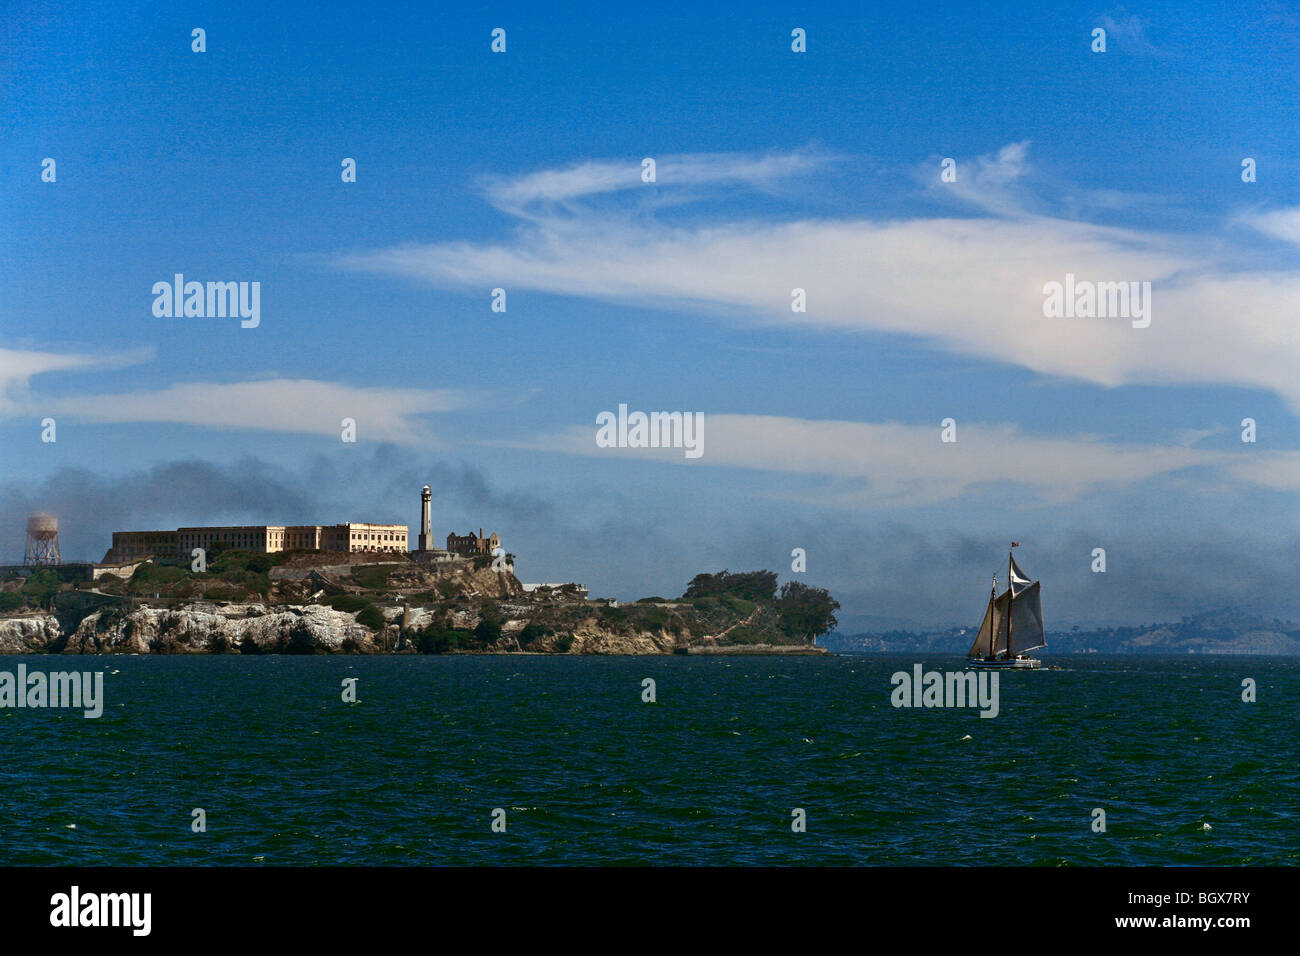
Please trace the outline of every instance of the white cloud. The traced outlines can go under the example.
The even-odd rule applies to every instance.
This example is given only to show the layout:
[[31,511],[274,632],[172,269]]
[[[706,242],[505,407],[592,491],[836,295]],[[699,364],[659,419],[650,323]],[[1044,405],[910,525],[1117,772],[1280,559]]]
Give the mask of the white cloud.
[[937,177],[935,164],[931,163],[917,171],[917,179],[931,192],[932,196],[965,201],[978,208],[996,215],[1012,215],[1024,212],[1022,198],[1014,188],[1029,169],[1028,158],[1029,140],[1006,145],[992,156],[984,156],[958,162],[955,181],[944,183]]
[[1258,485],[1281,491],[1300,491],[1300,452],[1291,451],[1266,454],[1255,454],[1246,460],[1235,463],[1231,469],[1232,475],[1239,481],[1250,484]]
[[[572,203],[576,200],[622,191],[647,188],[642,179],[642,163],[638,161],[590,161],[555,170],[544,170],[517,177],[492,177],[486,180],[486,192],[490,201],[500,208],[524,217],[529,207]],[[814,150],[767,155],[729,154],[701,154],[655,157],[656,185],[676,189],[693,186],[742,184],[753,188],[771,189],[780,181],[828,162],[834,157]]]
[[1107,37],[1111,44],[1118,40],[1116,47],[1120,52],[1139,54],[1164,55],[1165,51],[1151,43],[1146,36],[1144,23],[1136,16],[1120,14],[1118,18],[1107,15],[1101,16],[1098,22],[1107,32]]
[[1242,222],[1271,237],[1295,244],[1300,246],[1300,207],[1292,207],[1269,212],[1253,214],[1241,217]]
[[30,379],[51,372],[97,369],[117,369],[148,361],[154,354],[152,349],[142,349],[129,352],[113,354],[58,353],[31,350],[0,349],[0,414],[10,414],[28,402],[30,395]]
[[[1232,385],[1270,390],[1300,409],[1300,340],[1294,321],[1300,313],[1300,272],[1232,272],[1192,240],[1020,212],[1006,189],[1024,174],[1027,144],[1017,142],[992,157],[962,164],[970,173],[962,198],[1005,215],[995,218],[833,219],[666,224],[649,217],[620,217],[575,204],[562,215],[530,217],[509,239],[483,243],[440,243],[353,254],[340,261],[346,267],[419,279],[440,286],[509,286],[617,302],[727,312],[754,322],[912,335],[948,352],[1022,366],[1044,374],[1102,384]],[[1151,327],[1137,330],[1125,319],[1048,319],[1042,313],[1044,284],[1063,281],[1067,273],[1094,282],[1151,282],[1154,300]],[[570,172],[579,181],[557,185],[531,176],[520,181],[514,199],[583,195],[599,187],[604,175]],[[791,289],[807,290],[808,312],[791,313]]]
[[[160,389],[57,399],[44,399],[26,409],[83,422],[100,423],[167,423],[217,429],[247,430],[339,436],[344,417],[356,420],[358,440],[419,444],[432,443],[434,437],[419,416],[465,407],[466,399],[457,391],[353,387],[324,381],[279,379],[232,383],[182,383]],[[13,415],[25,411],[17,407],[6,410]]]
[[[1129,487],[1149,479],[1196,467],[1218,467],[1231,460],[1226,454],[1174,445],[1120,444],[1085,435],[1056,438],[1027,435],[1011,424],[957,424],[957,442],[940,442],[940,427],[751,415],[705,414],[703,457],[691,461],[678,449],[608,449],[595,446],[595,427],[576,427],[526,444],[529,448],[598,457],[618,456],[700,466],[731,467],[824,477],[833,481],[835,490],[815,496],[818,503],[851,506],[901,506],[926,505],[960,497],[982,487],[997,485],[1019,487],[1025,496],[1017,501],[1056,502],[1073,499],[1100,486]],[[1269,485],[1273,472],[1269,469],[1257,475],[1241,474],[1242,480]]]

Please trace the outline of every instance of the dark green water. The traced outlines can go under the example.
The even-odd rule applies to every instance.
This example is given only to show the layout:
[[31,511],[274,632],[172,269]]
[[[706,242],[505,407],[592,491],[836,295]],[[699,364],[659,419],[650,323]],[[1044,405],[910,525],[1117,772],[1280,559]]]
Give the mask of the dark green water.
[[[915,658],[568,658],[508,657],[26,657],[33,670],[104,669],[106,713],[96,721],[68,711],[0,709],[0,864],[912,864],[1297,864],[1300,860],[1296,716],[1300,711],[1300,662],[1244,658],[1062,658],[1063,671],[1001,675],[999,717],[981,720],[975,710],[891,708],[889,676]],[[340,681],[357,676],[359,703],[342,704]],[[791,808],[807,810],[807,833],[790,832]],[[641,679],[656,679],[658,703],[641,703]],[[1258,682],[1258,703],[1240,701],[1243,677]],[[206,809],[208,832],[191,833],[191,809]],[[1108,832],[1091,832],[1094,807],[1106,809]],[[506,809],[507,832],[491,832],[491,812]],[[960,668],[955,658],[924,660],[928,668]],[[0,669],[14,671],[20,658],[0,658]]]

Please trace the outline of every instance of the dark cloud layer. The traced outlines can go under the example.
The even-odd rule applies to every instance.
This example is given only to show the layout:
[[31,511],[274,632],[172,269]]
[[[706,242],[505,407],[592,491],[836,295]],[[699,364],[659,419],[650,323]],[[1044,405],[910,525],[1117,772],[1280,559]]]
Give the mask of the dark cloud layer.
[[[747,510],[745,518],[720,515],[668,494],[646,502],[601,484],[555,491],[530,489],[523,478],[492,480],[470,462],[414,459],[408,451],[381,446],[366,456],[345,460],[321,456],[294,470],[251,458],[226,465],[194,460],[174,462],[122,476],[101,476],[84,469],[63,469],[35,486],[0,485],[0,562],[21,562],[26,518],[38,510],[59,516],[64,559],[101,559],[114,532],[217,523],[332,523],[349,520],[403,522],[418,530],[419,489],[427,482],[434,488],[434,535],[483,527],[500,532],[524,580],[578,580],[599,593],[626,599],[679,594],[693,575],[704,570],[769,568],[791,580],[791,548],[804,547],[809,565],[804,581],[829,588],[842,604],[841,623],[846,630],[972,624],[980,614],[993,570],[1005,581],[1006,536],[955,524],[951,532],[922,531],[905,521],[844,514],[825,521],[787,503]],[[1231,604],[1270,617],[1300,617],[1294,549],[1284,534],[1267,540],[1199,525],[1194,533],[1176,522],[1085,531],[1081,514],[1016,519],[1025,569],[1044,581],[1044,607],[1050,625],[1150,623]],[[1107,548],[1107,573],[1090,571],[1092,548]]]

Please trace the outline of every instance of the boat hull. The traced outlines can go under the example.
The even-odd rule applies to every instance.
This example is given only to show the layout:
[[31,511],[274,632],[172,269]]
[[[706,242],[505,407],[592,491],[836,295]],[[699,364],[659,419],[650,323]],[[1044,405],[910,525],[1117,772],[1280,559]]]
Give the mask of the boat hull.
[[1010,670],[1021,669],[1039,669],[1043,666],[1041,660],[1027,657],[1017,657],[1015,658],[1004,658],[991,660],[980,658],[967,659],[969,666],[976,669]]

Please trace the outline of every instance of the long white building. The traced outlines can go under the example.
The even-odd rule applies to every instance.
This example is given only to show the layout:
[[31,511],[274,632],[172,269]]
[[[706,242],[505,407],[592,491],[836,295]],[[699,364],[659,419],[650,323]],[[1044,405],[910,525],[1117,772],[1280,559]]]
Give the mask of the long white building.
[[194,548],[210,549],[218,543],[227,548],[271,553],[298,549],[346,552],[406,552],[408,548],[408,527],[404,525],[349,522],[330,526],[230,526],[184,527],[171,531],[125,531],[113,533],[111,548],[104,558],[105,563],[152,556],[166,558],[189,558]]

